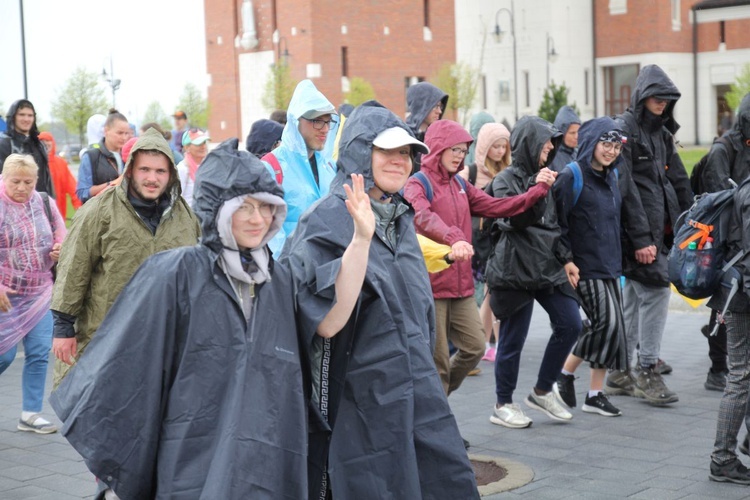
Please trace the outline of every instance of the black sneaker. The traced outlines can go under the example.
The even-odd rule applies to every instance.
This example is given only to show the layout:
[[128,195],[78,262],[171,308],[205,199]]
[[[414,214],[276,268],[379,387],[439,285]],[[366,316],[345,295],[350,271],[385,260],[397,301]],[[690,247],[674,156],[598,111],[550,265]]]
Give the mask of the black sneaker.
[[621,416],[621,411],[611,404],[606,396],[603,392],[599,392],[596,396],[592,397],[587,395],[584,405],[582,407],[582,411],[590,413],[596,413],[603,416],[612,417]]
[[465,449],[469,449],[470,447],[471,446],[469,441],[463,438],[462,439],[463,443],[465,447]]
[[743,465],[739,459],[735,458],[734,460],[726,464],[722,465],[716,464],[712,459],[710,466],[710,470],[709,479],[718,482],[728,482],[745,485],[750,485],[750,471]]
[[714,372],[710,370],[708,373],[706,380],[703,387],[707,390],[719,391],[723,392],[726,386],[726,382],[727,372],[722,371],[720,372]]
[[750,435],[746,435],[742,443],[740,444],[739,444],[738,448],[740,452],[746,455],[750,455]]
[[577,404],[574,385],[575,375],[567,375],[562,373],[558,376],[556,384],[553,385],[553,389],[557,395],[565,404],[571,408],[575,408]]

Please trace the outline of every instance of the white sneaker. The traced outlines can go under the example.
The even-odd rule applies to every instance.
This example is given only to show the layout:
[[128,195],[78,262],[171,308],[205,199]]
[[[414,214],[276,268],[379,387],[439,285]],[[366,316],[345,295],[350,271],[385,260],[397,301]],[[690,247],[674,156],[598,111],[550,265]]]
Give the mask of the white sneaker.
[[490,417],[490,422],[494,424],[504,426],[510,428],[526,428],[532,425],[532,419],[526,416],[521,408],[518,404],[509,403],[499,407],[495,405],[493,413]]
[[563,405],[563,404],[553,392],[550,392],[544,395],[537,395],[532,391],[526,398],[524,402],[529,407],[541,411],[551,418],[558,421],[569,421],[574,417]]

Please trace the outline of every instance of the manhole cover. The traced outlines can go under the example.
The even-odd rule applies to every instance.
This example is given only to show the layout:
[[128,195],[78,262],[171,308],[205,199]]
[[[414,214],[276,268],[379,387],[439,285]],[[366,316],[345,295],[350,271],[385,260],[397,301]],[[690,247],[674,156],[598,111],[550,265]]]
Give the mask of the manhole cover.
[[474,460],[470,460],[475,473],[477,484],[479,486],[484,486],[501,480],[507,476],[507,470],[493,462],[487,462]]

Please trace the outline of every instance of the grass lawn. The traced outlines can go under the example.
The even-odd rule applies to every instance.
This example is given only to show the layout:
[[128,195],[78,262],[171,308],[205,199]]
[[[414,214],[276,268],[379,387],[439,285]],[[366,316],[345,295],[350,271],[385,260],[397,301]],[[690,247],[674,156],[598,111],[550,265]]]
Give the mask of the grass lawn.
[[689,176],[694,166],[708,151],[708,149],[696,147],[692,147],[688,148],[678,148],[678,153],[687,171]]

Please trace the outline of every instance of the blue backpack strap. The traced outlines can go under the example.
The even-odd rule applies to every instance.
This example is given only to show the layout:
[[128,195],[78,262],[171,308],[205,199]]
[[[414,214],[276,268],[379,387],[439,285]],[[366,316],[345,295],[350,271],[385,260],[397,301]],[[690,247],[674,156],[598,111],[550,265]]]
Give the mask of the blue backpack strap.
[[466,189],[466,183],[465,179],[461,176],[457,174],[453,176],[458,182],[463,192],[464,191],[465,193]]
[[433,192],[431,184],[429,180],[423,172],[419,171],[412,176],[420,182],[425,190],[426,197],[429,202],[432,203],[433,197]]
[[574,201],[573,205],[576,205],[582,191],[583,187],[583,182],[582,173],[579,165],[575,161],[568,164],[567,167],[573,174],[573,187]]

